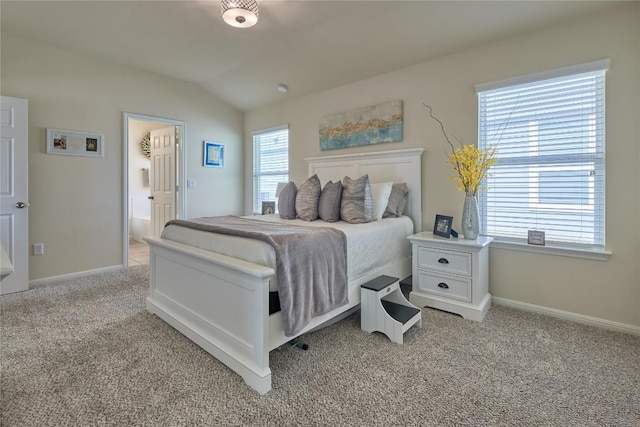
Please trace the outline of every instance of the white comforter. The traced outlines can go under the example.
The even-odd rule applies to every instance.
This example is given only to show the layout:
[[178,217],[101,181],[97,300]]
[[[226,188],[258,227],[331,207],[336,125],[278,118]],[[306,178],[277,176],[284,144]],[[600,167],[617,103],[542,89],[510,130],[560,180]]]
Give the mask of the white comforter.
[[[401,260],[411,256],[411,246],[407,236],[413,234],[413,223],[409,217],[391,218],[385,218],[381,220],[363,224],[352,224],[341,221],[329,223],[320,220],[309,222],[298,219],[294,220],[281,219],[277,214],[251,217],[267,221],[278,221],[305,226],[333,227],[339,229],[345,233],[347,240],[347,254],[348,280],[353,281],[366,273],[373,268],[390,262],[394,260]],[[275,269],[275,252],[269,244],[253,239],[217,234],[196,230],[174,225],[170,225],[164,229],[161,237],[170,240],[241,259]],[[270,291],[277,291],[277,278],[275,275],[270,282]]]

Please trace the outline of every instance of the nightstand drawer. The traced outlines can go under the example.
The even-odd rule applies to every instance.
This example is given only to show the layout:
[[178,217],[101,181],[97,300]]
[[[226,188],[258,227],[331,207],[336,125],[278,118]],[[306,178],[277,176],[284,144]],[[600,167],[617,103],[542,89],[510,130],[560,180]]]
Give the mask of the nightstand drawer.
[[[451,276],[434,274],[427,271],[419,271],[418,290],[424,292],[442,296],[467,302],[471,302],[471,278],[455,277]],[[414,281],[414,287],[416,282]]]
[[418,247],[418,268],[425,268],[441,270],[441,271],[471,276],[471,254],[464,252],[449,251],[438,249],[434,249],[423,247]]

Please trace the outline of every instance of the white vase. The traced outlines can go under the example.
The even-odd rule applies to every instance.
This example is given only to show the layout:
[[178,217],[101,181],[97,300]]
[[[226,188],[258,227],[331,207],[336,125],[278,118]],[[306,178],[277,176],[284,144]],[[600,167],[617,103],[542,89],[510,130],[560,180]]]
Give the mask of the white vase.
[[479,236],[479,217],[478,206],[476,196],[469,194],[467,194],[464,201],[461,226],[463,235],[465,239],[474,240]]

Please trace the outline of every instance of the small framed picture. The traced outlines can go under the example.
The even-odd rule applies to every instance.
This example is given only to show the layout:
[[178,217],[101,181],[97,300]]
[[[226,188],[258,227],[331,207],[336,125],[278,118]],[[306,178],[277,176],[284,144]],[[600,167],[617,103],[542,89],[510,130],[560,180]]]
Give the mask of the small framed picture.
[[222,167],[224,163],[224,145],[219,143],[204,141],[204,147],[203,162],[205,167]]
[[451,230],[453,219],[453,217],[449,216],[441,215],[437,214],[435,218],[434,226],[433,230],[433,234],[443,237],[449,238],[451,234]]
[[275,201],[263,201],[262,204],[262,215],[267,215],[274,214],[275,212]]
[[533,245],[537,245],[544,246],[545,244],[545,232],[543,231],[532,230],[528,230],[528,244]]
[[104,157],[103,134],[47,128],[46,133],[46,148],[47,154],[63,155]]

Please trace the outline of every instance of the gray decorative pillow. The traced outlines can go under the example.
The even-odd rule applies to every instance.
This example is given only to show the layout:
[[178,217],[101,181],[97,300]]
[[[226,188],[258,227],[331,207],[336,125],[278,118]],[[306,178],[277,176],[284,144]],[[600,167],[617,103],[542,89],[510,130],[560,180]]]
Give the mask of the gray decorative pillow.
[[281,218],[286,219],[296,219],[296,210],[295,205],[298,189],[293,181],[291,181],[287,184],[286,184],[279,194],[278,199],[278,212]]
[[365,175],[355,180],[345,176],[342,183],[343,188],[340,212],[341,219],[350,223],[366,223],[372,221],[373,215],[373,204],[371,187],[369,182],[368,175]]
[[296,196],[295,207],[298,218],[307,221],[315,221],[318,217],[318,206],[321,190],[321,184],[317,175],[314,175],[306,179],[301,185]]
[[388,202],[387,207],[383,216],[384,218],[389,217],[397,217],[403,215],[405,209],[408,201],[408,196],[409,190],[407,185],[403,182],[404,183],[394,183],[392,187],[391,193]]
[[340,211],[342,195],[342,184],[340,181],[333,183],[332,181],[328,181],[323,188],[319,199],[318,210],[319,218],[327,222],[337,222],[340,218]]

